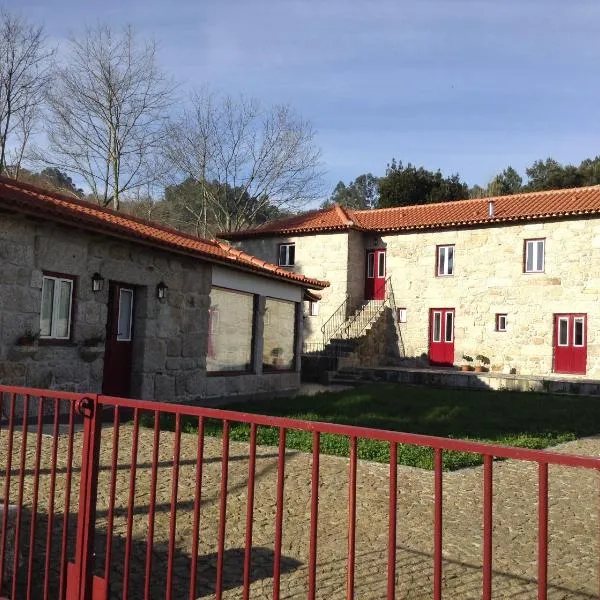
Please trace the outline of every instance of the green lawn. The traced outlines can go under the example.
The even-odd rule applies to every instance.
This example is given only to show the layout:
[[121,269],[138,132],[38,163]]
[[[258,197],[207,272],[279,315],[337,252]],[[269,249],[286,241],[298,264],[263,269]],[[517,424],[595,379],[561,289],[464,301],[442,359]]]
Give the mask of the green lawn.
[[[268,400],[227,405],[226,409],[294,418],[456,438],[488,441],[527,448],[543,448],[600,432],[600,401],[593,398],[554,396],[546,394],[443,389],[387,384],[372,384],[341,392],[326,393],[311,397],[277,398]],[[433,450],[407,445],[399,445],[398,458],[400,464],[432,469],[433,464]],[[389,462],[389,443],[361,439],[358,444],[359,458],[382,462]],[[452,470],[482,463],[481,456],[467,453],[444,452],[444,469]],[[348,456],[348,439],[335,435],[321,435],[321,453]],[[312,434],[292,430],[287,433],[286,447],[308,452],[312,451]],[[258,430],[259,444],[278,445],[278,430],[261,426]],[[248,441],[249,427],[242,424],[231,424],[231,440]],[[206,426],[207,435],[221,435],[221,423],[209,421]],[[193,431],[197,419],[184,422],[184,431]],[[173,429],[173,420],[165,414],[162,427]]]

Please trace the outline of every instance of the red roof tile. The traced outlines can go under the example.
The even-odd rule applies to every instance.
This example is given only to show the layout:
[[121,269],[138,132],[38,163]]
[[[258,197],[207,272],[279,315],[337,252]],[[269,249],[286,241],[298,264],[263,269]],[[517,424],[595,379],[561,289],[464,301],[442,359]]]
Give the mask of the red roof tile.
[[290,234],[300,232],[309,233],[324,231],[345,230],[351,228],[354,224],[345,209],[337,203],[324,209],[307,212],[300,215],[275,220],[258,227],[246,229],[239,232],[229,232],[218,235],[224,239],[233,239],[268,235],[272,233],[279,234]]
[[[227,239],[237,239],[265,235],[334,231],[340,229],[355,229],[363,231],[387,232],[420,229],[441,228],[517,221],[540,220],[573,216],[600,215],[600,186],[526,193],[515,195],[382,209],[364,210],[349,210],[343,211],[348,220],[343,227],[339,218],[336,222],[332,216],[334,207],[301,215],[285,221],[275,221],[260,228],[250,229],[232,234],[221,234]],[[490,201],[494,204],[493,217],[488,215]],[[319,227],[315,227],[315,223],[319,223],[321,218],[325,222]],[[335,224],[327,225],[330,221]]]
[[46,191],[31,185],[0,176],[0,207],[11,209],[82,227],[106,234],[156,246],[168,251],[183,253],[212,262],[246,270],[251,270],[272,278],[281,279],[315,289],[321,289],[329,285],[327,281],[322,281],[292,272],[233,248],[225,242],[199,238],[140,219],[61,194]]

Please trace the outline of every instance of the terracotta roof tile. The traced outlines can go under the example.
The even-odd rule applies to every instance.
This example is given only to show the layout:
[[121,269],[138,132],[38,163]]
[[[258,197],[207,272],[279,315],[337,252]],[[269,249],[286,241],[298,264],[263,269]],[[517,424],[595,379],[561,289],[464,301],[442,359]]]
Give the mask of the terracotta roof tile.
[[184,253],[213,262],[258,272],[263,275],[318,289],[328,286],[328,282],[311,278],[289,271],[233,248],[224,242],[199,238],[149,222],[61,194],[51,193],[31,185],[0,176],[0,207],[12,209],[82,227],[118,237],[123,237],[169,250]]
[[[600,186],[526,193],[505,196],[382,209],[364,210],[347,210],[336,205],[320,211],[315,211],[284,220],[274,221],[262,227],[221,235],[229,239],[239,239],[263,235],[283,235],[295,233],[309,233],[350,229],[382,232],[449,227],[516,221],[539,220],[580,215],[600,215]],[[490,201],[494,202],[494,213],[492,217],[487,215]]]
[[224,239],[233,239],[268,235],[273,233],[278,234],[291,234],[300,232],[304,233],[324,231],[345,230],[351,228],[354,224],[347,211],[337,203],[324,209],[311,211],[298,215],[272,221],[258,227],[246,229],[239,232],[225,232],[218,235]]

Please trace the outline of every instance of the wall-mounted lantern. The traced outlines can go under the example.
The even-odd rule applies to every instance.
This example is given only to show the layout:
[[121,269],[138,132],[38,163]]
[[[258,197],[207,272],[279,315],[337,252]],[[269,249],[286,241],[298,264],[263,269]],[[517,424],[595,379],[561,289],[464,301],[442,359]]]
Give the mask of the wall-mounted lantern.
[[104,279],[101,275],[100,273],[96,272],[92,275],[91,282],[92,280],[92,291],[94,292],[98,292],[102,291],[104,283]]
[[168,287],[162,280],[157,286],[156,289],[156,293],[158,300],[163,301],[165,300],[167,295]]

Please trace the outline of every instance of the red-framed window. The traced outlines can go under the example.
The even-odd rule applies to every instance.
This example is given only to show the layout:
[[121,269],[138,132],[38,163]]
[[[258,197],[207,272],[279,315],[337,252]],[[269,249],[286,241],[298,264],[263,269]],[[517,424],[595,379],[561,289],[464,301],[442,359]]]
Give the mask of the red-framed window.
[[436,276],[452,276],[454,273],[455,245],[438,245],[436,248]]

